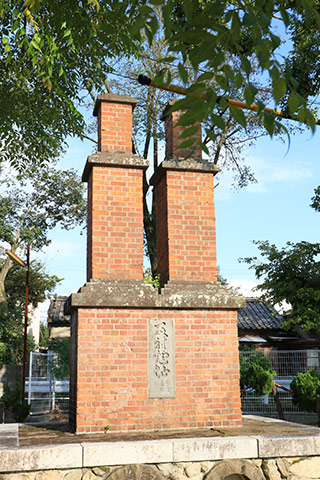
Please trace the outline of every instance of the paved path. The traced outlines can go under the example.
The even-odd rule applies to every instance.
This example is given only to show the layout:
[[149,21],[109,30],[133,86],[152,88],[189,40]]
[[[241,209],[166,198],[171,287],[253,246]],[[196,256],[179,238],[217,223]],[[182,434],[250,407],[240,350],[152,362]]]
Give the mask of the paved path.
[[228,437],[265,435],[268,436],[278,435],[289,436],[295,436],[311,434],[320,434],[320,429],[313,427],[259,417],[255,417],[245,416],[243,420],[243,426],[235,428],[206,429],[190,430],[156,431],[148,433],[113,433],[110,431],[104,434],[86,434],[76,435],[70,432],[67,422],[51,424],[44,424],[32,425],[24,424],[19,426],[19,446],[28,446],[79,443],[88,442],[106,442],[129,441],[193,438]]
[[303,457],[320,456],[320,429],[261,417],[244,417],[243,427],[185,431],[165,431],[125,434],[108,432],[104,434],[76,435],[68,431],[68,424],[42,425],[21,425],[13,424],[1,425],[0,432],[0,472],[26,472],[57,469],[68,469],[136,464],[194,462],[233,459],[265,459],[283,457]]
[[16,447],[19,445],[18,438],[18,424],[0,424],[0,448],[3,448]]

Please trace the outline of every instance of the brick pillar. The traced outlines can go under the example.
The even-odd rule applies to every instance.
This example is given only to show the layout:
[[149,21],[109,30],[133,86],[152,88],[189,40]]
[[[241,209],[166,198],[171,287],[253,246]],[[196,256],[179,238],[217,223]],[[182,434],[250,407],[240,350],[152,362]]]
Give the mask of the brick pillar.
[[89,157],[84,171],[83,178],[88,184],[88,225],[87,248],[87,280],[100,278],[109,279],[143,279],[143,219],[142,196],[142,182],[143,168],[147,167],[144,160],[132,155],[132,110],[137,100],[130,97],[107,94],[98,97],[94,112],[98,119],[98,135],[100,152]]
[[170,101],[166,107],[162,115],[162,119],[165,123],[165,136],[166,142],[165,155],[166,159],[174,157],[183,159],[189,155],[194,147],[194,151],[192,153],[192,158],[202,159],[202,150],[199,143],[201,140],[201,124],[197,122],[198,131],[192,136],[187,138],[193,138],[197,141],[192,148],[178,148],[186,139],[186,138],[179,138],[181,134],[185,129],[185,127],[176,125],[181,116],[183,112],[181,111],[176,111],[169,114],[169,109],[174,103],[174,101]]
[[[156,208],[158,265],[162,285],[169,280],[204,281],[215,281],[217,277],[216,252],[215,216],[214,207],[214,176],[220,169],[201,158],[201,149],[198,144],[190,157],[190,151],[184,149],[182,157],[178,146],[182,140],[178,138],[183,129],[175,126],[181,112],[168,113],[168,108],[164,113],[164,119],[166,123],[166,157],[151,180],[155,187]],[[198,142],[201,138],[201,129],[196,133]],[[188,159],[183,158],[189,155]]]
[[129,96],[123,96],[111,94],[98,95],[93,114],[94,116],[98,117],[98,151],[119,152],[132,153],[132,111],[136,103],[136,100]]

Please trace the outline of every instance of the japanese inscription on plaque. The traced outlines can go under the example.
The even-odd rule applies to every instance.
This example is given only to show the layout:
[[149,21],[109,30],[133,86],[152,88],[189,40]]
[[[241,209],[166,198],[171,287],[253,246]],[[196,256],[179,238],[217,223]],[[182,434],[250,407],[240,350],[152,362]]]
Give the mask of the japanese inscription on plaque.
[[149,398],[175,398],[175,360],[174,337],[174,324],[172,319],[148,319],[149,349]]

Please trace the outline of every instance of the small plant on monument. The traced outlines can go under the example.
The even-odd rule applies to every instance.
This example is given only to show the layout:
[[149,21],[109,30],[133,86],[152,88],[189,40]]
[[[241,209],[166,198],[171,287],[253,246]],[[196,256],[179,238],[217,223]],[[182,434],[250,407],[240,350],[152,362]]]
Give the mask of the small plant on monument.
[[15,387],[11,388],[9,384],[5,382],[4,387],[4,393],[0,399],[5,405],[7,411],[11,411],[14,418],[16,422],[23,422],[28,416],[30,412],[30,406],[26,400],[22,401],[21,399],[22,393],[22,389],[20,385],[16,383]]
[[149,271],[149,269],[144,272],[144,279],[146,282],[146,283],[150,284],[155,288],[159,289],[160,287],[160,275],[155,275],[153,279],[150,269]]

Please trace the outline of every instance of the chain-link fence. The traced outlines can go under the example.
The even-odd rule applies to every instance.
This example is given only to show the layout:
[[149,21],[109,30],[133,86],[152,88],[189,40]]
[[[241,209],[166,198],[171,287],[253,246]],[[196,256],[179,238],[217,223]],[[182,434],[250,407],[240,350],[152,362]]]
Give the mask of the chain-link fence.
[[[313,415],[299,409],[292,401],[292,395],[290,391],[290,385],[292,380],[298,373],[302,373],[314,368],[320,371],[320,350],[314,350],[309,349],[305,350],[278,350],[262,351],[260,352],[270,359],[272,366],[276,373],[274,381],[279,385],[285,388],[283,389],[278,387],[277,391],[282,408],[285,416],[300,415],[308,416]],[[278,413],[274,397],[272,393],[264,396],[259,396],[252,390],[247,390],[241,393],[242,408],[243,414],[256,414],[264,416],[277,417]],[[243,362],[250,361],[250,357],[257,354],[257,351],[240,351],[241,361]]]
[[29,375],[26,379],[26,391],[28,402],[31,406],[31,415],[37,415],[47,413],[56,409],[64,411],[68,410],[69,398],[69,381],[56,379],[53,372],[57,357],[54,352],[43,353],[35,352],[30,352]]

